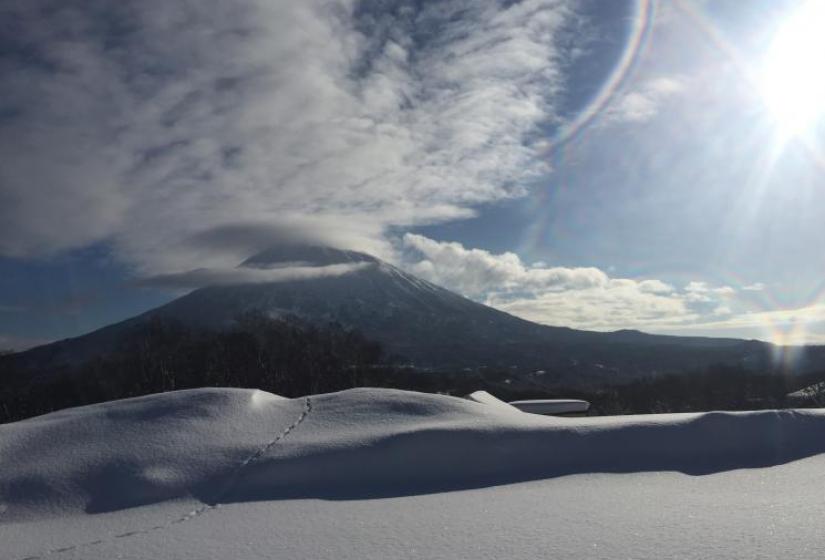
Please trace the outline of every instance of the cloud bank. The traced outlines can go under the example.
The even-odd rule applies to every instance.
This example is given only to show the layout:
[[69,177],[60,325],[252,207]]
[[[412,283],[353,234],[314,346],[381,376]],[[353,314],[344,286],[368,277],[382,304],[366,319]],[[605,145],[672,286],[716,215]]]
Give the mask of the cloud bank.
[[328,232],[355,245],[374,244],[386,227],[431,223],[471,215],[475,206],[523,194],[523,182],[548,170],[538,155],[539,127],[558,118],[554,108],[562,90],[565,53],[558,40],[575,14],[566,1],[554,0],[511,2],[451,0],[437,2],[318,0],[294,1],[68,0],[59,3],[31,0],[0,5],[0,85],[0,255],[27,259],[105,241],[141,274],[163,274],[237,263],[236,250],[192,252],[188,242],[231,227],[262,224]]
[[657,279],[635,279],[613,278],[598,268],[548,267],[542,264],[528,266],[514,253],[493,254],[485,250],[469,249],[458,243],[436,241],[420,235],[406,234],[402,241],[409,270],[433,282],[455,290],[467,296],[518,316],[541,323],[591,330],[613,330],[627,328],[651,329],[674,328],[703,322],[712,318],[718,323],[719,310],[730,304],[737,291],[730,286],[714,286],[701,282],[690,282],[681,289]]

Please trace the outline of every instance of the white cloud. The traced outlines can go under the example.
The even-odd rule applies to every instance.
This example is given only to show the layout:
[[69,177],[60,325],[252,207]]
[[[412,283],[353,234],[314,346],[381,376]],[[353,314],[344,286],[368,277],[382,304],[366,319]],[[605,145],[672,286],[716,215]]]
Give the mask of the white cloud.
[[691,281],[684,288],[686,300],[694,302],[711,303],[723,298],[732,296],[736,293],[735,289],[729,286],[712,287],[705,282],[695,281]]
[[148,275],[230,264],[238,260],[191,252],[184,241],[208,231],[241,223],[280,225],[310,222],[361,242],[376,241],[386,226],[429,223],[471,215],[474,206],[522,194],[524,181],[548,170],[530,144],[539,124],[556,118],[554,107],[562,86],[563,54],[555,40],[574,12],[559,0],[528,0],[506,5],[494,1],[396,2],[218,0],[66,1],[55,7],[44,0],[4,3],[0,10],[5,29],[12,29],[0,67],[3,94],[0,112],[0,255],[26,257],[110,241],[120,257]]
[[529,297],[511,298],[497,294],[491,295],[485,302],[492,306],[532,321],[548,324],[590,330],[614,330],[631,328],[648,330],[661,325],[691,321],[697,317],[679,297],[647,293],[640,290],[637,281],[614,278],[606,287],[570,290],[562,292],[537,293]]
[[403,237],[407,269],[435,283],[455,290],[467,296],[518,316],[541,323],[593,330],[611,330],[629,328],[652,330],[671,329],[718,320],[734,313],[732,301],[737,292],[729,286],[713,286],[705,282],[694,281],[679,289],[658,279],[636,279],[614,278],[597,268],[548,267],[543,263],[525,265],[515,253],[494,254],[483,250],[465,248],[461,243],[436,241],[420,235],[408,234]]
[[716,307],[713,311],[713,315],[720,316],[728,316],[734,313],[729,305],[721,304]]
[[515,253],[494,254],[483,250],[466,248],[459,243],[436,241],[420,235],[408,234],[402,239],[407,269],[435,283],[443,285],[476,300],[532,321],[547,324],[592,330],[613,330],[631,328],[670,334],[699,334],[709,336],[751,336],[781,344],[825,344],[825,304],[818,303],[791,309],[772,310],[754,309],[746,293],[766,289],[763,283],[755,283],[738,290],[726,285],[717,286],[704,281],[691,281],[680,287],[655,279],[637,279],[615,278],[596,268],[548,267],[543,261],[526,266]]
[[639,290],[648,293],[660,293],[658,294],[670,293],[674,291],[674,289],[671,285],[656,279],[650,279],[646,280],[638,281]]
[[645,122],[655,117],[660,111],[662,107],[670,98],[684,90],[683,78],[671,76],[662,76],[648,79],[636,88],[625,92],[618,96],[607,108],[602,122],[606,124]]
[[500,292],[528,292],[553,290],[560,291],[605,286],[609,281],[608,275],[596,268],[532,267],[525,266],[516,254],[510,252],[494,255],[484,250],[464,248],[460,243],[439,242],[420,235],[406,234],[403,239],[404,246],[426,257],[410,266],[411,271],[436,283],[447,286],[474,297],[484,296],[493,288]]
[[678,326],[682,332],[699,331],[713,333],[717,336],[727,333],[737,333],[750,332],[759,338],[779,344],[825,344],[825,304],[815,303],[806,306],[788,309],[738,311],[724,307],[718,314],[722,317],[706,316],[695,322]]
[[282,282],[340,276],[352,273],[371,265],[371,263],[355,263],[353,264],[338,264],[323,266],[291,266],[268,268],[239,267],[228,269],[210,269],[202,268],[185,272],[154,276],[144,279],[139,283],[143,285],[156,286],[185,290],[206,286],[214,286]]

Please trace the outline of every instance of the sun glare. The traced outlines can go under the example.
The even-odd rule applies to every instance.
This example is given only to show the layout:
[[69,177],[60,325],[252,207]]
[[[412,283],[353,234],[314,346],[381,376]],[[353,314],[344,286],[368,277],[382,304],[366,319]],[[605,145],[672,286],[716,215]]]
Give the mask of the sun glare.
[[822,58],[825,53],[825,0],[811,0],[801,5],[780,28],[772,42],[764,63],[761,79],[761,92],[778,125],[789,134],[797,133],[815,122],[825,109],[825,74],[821,70]]

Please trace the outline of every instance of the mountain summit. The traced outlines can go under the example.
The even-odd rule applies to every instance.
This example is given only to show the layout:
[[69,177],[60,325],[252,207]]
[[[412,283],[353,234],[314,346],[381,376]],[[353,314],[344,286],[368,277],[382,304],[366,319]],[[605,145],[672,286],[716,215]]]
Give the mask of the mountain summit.
[[503,347],[543,332],[568,330],[537,325],[475,302],[409,274],[390,264],[365,253],[316,246],[306,247],[286,246],[264,251],[244,261],[241,267],[264,268],[355,266],[327,275],[278,282],[204,287],[151,312],[151,316],[180,321],[197,327],[222,328],[230,326],[238,316],[250,312],[259,312],[278,318],[293,316],[314,324],[337,322],[360,331],[367,337],[381,342],[387,352],[405,361],[426,367],[468,367],[492,363],[508,366],[516,356],[503,360]]

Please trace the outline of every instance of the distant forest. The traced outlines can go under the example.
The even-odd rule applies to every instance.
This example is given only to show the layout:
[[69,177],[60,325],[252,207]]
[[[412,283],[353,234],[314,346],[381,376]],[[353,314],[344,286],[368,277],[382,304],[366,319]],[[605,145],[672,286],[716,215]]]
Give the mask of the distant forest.
[[239,318],[234,328],[221,332],[188,328],[178,323],[155,320],[130,333],[115,352],[73,368],[63,367],[49,372],[36,372],[38,381],[32,382],[32,372],[21,370],[13,355],[0,356],[0,424],[75,406],[174,390],[208,386],[257,388],[288,397],[322,393],[363,386],[396,388],[461,396],[482,388],[505,400],[529,398],[581,398],[591,401],[593,414],[619,414],[767,408],[786,407],[785,394],[799,387],[800,379],[791,382],[780,375],[748,372],[740,367],[720,365],[687,374],[661,376],[612,387],[587,390],[572,387],[542,386],[528,375],[495,369],[452,372],[423,371],[401,365],[386,355],[379,344],[334,322],[319,328],[294,318],[272,319],[255,313]]

